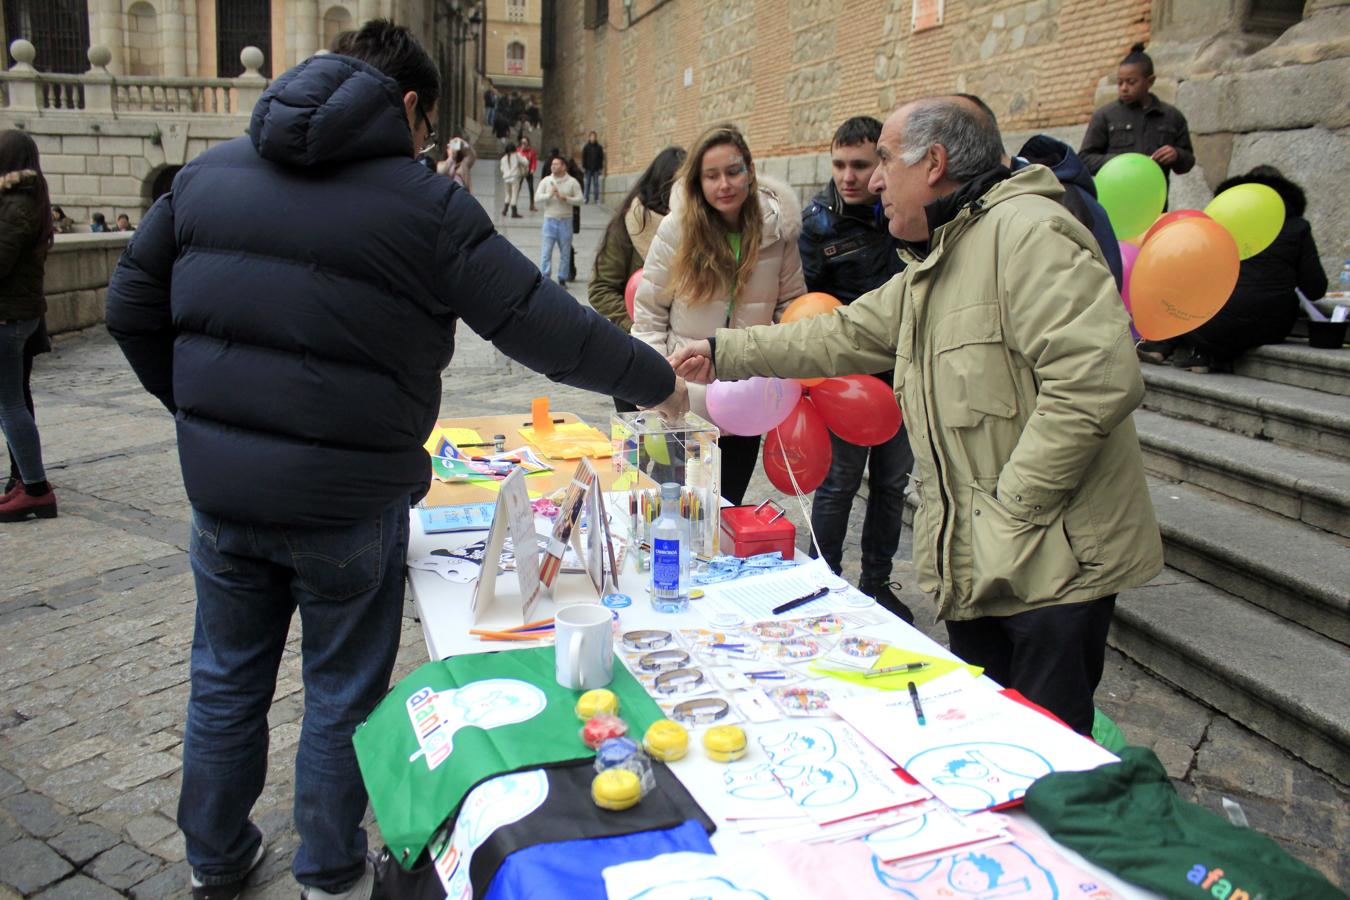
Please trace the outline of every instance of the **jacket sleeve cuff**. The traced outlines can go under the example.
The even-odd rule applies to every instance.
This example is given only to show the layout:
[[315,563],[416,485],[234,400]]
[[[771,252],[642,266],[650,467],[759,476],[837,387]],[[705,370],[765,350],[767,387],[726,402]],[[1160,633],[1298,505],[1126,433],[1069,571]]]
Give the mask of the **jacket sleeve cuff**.
[[713,359],[714,367],[716,366],[716,351],[717,345],[715,336],[711,336],[707,338],[709,345],[709,356],[712,361]]
[[1057,518],[1067,497],[1066,491],[1031,488],[1023,484],[1006,468],[998,483],[995,495],[1002,506],[1015,518],[1039,526],[1048,525]]

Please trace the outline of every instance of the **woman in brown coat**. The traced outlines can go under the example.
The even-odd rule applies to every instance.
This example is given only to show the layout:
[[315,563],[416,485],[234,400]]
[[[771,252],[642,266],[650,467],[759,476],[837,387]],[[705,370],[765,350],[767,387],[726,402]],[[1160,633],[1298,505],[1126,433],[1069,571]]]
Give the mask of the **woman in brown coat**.
[[0,522],[16,522],[32,516],[49,519],[57,515],[56,498],[47,481],[42,459],[40,441],[27,390],[25,348],[41,327],[46,307],[43,291],[45,260],[52,242],[53,228],[48,187],[41,173],[37,146],[30,136],[19,130],[0,131],[0,426],[20,478],[7,485],[0,503]]

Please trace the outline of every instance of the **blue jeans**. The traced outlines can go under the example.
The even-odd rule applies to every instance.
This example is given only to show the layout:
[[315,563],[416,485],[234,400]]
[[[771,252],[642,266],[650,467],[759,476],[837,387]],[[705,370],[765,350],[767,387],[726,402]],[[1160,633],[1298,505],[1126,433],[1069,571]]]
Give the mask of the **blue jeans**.
[[904,496],[914,459],[905,429],[901,427],[897,435],[883,444],[873,447],[859,446],[843,441],[832,433],[832,465],[824,481],[816,491],[810,520],[820,546],[811,548],[811,556],[822,556],[835,573],[841,572],[843,544],[854,497],[860,488],[865,466],[868,472],[869,493],[861,538],[861,583],[874,584],[889,581],[901,531]]
[[542,231],[542,243],[540,269],[545,278],[551,277],[553,250],[556,244],[559,250],[559,280],[569,280],[572,276],[569,270],[570,257],[573,237],[570,218],[562,219],[546,217],[543,222]]
[[39,435],[35,421],[25,402],[24,389],[24,348],[29,338],[37,330],[40,318],[19,320],[8,320],[0,324],[0,427],[24,484],[36,484],[46,480]]
[[584,173],[585,184],[584,187],[584,195],[586,202],[592,202],[599,203],[601,196],[601,172],[597,171],[588,171]]
[[231,521],[194,509],[189,552],[198,594],[191,662],[191,690],[183,746],[183,778],[177,819],[185,836],[188,861],[202,884],[215,885],[234,881],[247,869],[261,836],[248,817],[264,786],[268,763],[268,715],[293,613],[298,607],[303,628],[301,647],[305,711],[295,764],[294,819],[300,842],[291,867],[298,883],[334,892],[343,890],[363,874],[368,841],[361,823],[368,801],[352,745],[352,733],[387,692],[400,638],[409,521],[406,501],[356,525],[323,528],[287,527]]

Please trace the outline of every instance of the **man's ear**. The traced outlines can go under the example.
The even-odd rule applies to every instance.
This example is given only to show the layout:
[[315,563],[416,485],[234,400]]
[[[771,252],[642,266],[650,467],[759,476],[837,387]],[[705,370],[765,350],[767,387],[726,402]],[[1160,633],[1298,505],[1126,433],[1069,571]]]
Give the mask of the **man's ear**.
[[1156,79],[1156,75],[1149,75],[1146,80],[1146,88],[1151,91]]
[[936,143],[930,146],[926,156],[926,161],[928,166],[927,183],[932,188],[944,180],[948,162],[948,155],[945,146]]
[[413,91],[409,91],[403,95],[403,103],[406,115],[412,128],[415,122],[415,113],[419,99],[417,93]]

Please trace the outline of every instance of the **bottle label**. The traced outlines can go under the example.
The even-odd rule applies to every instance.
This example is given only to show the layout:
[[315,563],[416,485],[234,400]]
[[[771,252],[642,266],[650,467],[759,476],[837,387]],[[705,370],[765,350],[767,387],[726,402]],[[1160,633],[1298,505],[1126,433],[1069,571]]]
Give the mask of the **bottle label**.
[[653,540],[652,569],[652,584],[655,591],[678,593],[680,589],[680,541],[676,539],[662,539],[658,538]]

